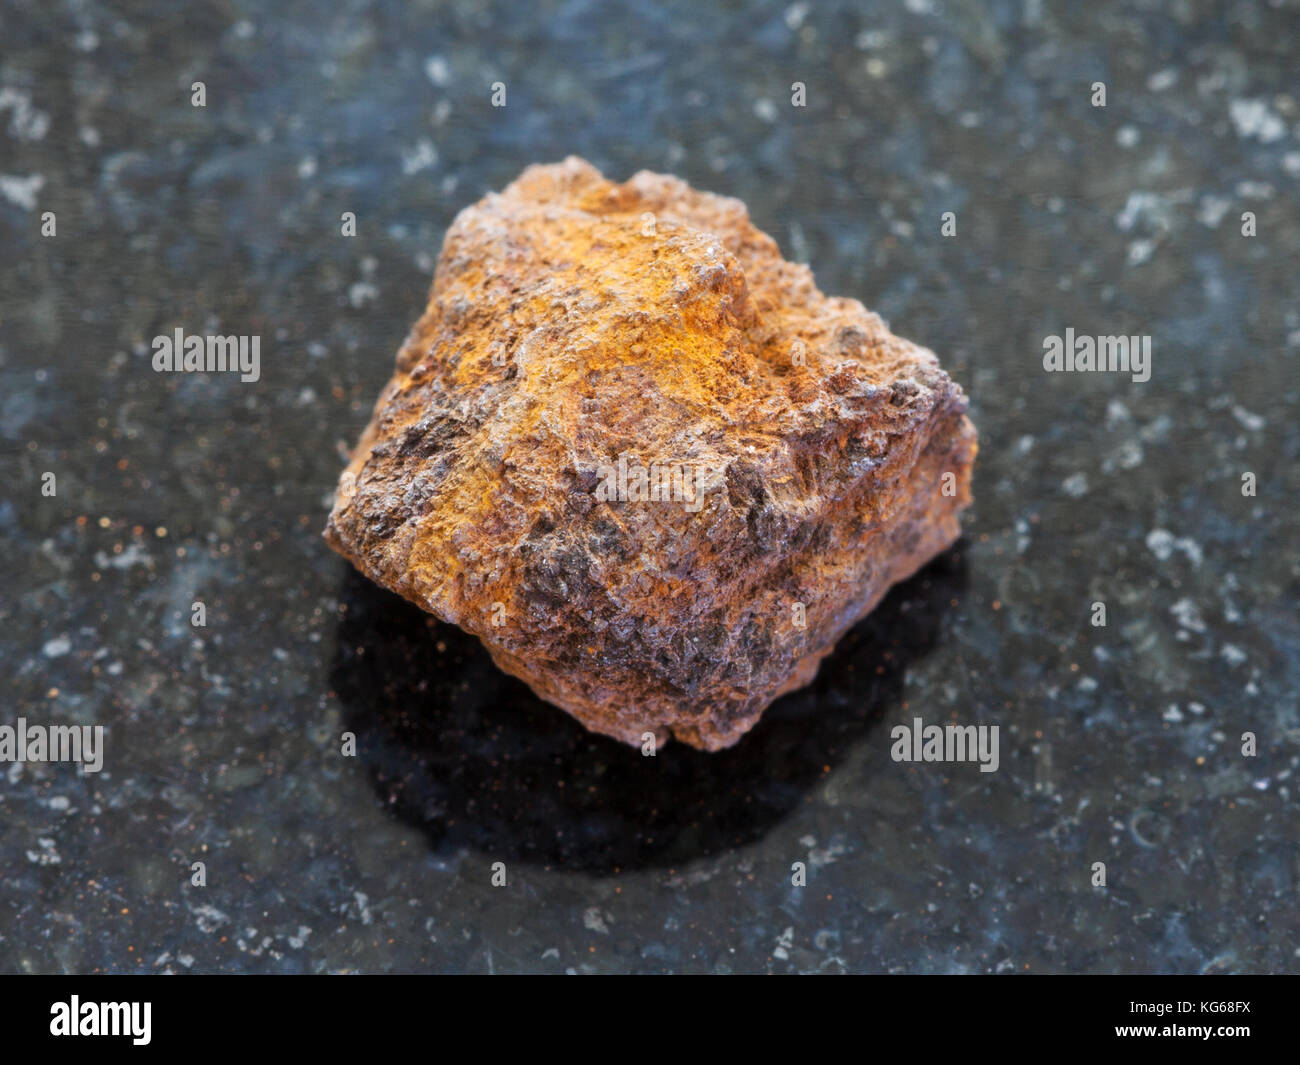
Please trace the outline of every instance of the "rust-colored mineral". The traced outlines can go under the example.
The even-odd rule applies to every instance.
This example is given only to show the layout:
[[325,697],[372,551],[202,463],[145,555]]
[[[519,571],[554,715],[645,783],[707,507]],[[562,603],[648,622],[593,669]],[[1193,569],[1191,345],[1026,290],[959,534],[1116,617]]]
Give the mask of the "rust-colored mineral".
[[777,696],[807,684],[840,636],[899,582],[957,539],[977,445],[965,398],[929,351],[891,334],[880,318],[853,299],[823,297],[806,267],[786,262],[737,200],[697,191],[674,177],[643,172],[618,185],[578,158],[528,169],[510,186],[460,213],[446,236],[427,309],[411,331],[341,483],[325,534],[330,544],[370,578],[482,639],[497,664],[593,730],[638,745],[646,732],[713,751],[736,743]]

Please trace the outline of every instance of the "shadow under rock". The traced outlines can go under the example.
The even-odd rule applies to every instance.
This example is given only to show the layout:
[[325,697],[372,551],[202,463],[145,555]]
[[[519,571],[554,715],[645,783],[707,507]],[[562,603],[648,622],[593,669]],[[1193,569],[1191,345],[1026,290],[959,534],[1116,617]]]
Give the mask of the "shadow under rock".
[[777,700],[738,745],[712,755],[670,742],[654,757],[587,731],[558,709],[538,699],[525,684],[499,671],[476,637],[443,623],[350,570],[339,596],[344,608],[330,680],[382,803],[399,818],[422,829],[436,849],[470,846],[497,860],[519,860],[606,875],[643,866],[673,866],[757,839],[793,809],[810,788],[898,703],[906,667],[933,647],[950,602],[964,592],[968,578],[960,544],[890,593],[877,609],[846,634],[810,686]]

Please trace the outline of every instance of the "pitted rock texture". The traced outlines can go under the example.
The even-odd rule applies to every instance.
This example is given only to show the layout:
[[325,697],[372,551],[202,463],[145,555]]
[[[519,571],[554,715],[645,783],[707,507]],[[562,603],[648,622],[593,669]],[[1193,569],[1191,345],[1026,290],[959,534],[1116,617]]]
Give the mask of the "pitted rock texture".
[[695,190],[674,177],[642,172],[618,185],[572,156],[561,164],[529,167],[510,187],[461,212],[446,235],[427,309],[411,331],[340,485],[325,534],[330,544],[372,579],[481,638],[497,664],[591,729],[639,746],[647,732],[713,751],[736,743],[777,696],[807,684],[840,636],[899,582],[957,540],[977,445],[965,398],[931,352],[891,334],[879,317],[853,299],[823,297],[806,267],[783,261],[775,242],[752,225],[740,201]]

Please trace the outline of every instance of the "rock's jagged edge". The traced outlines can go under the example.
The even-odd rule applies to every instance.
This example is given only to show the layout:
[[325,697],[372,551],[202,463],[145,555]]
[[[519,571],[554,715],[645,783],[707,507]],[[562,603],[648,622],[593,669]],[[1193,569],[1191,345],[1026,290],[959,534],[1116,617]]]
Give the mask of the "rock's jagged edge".
[[[594,730],[637,745],[646,731],[713,751],[736,743],[774,698],[808,683],[839,637],[899,582],[957,540],[977,445],[965,398],[931,352],[895,336],[856,300],[823,297],[807,268],[783,261],[773,240],[753,227],[740,201],[694,190],[676,178],[642,172],[619,186],[573,156],[560,164],[529,167],[510,187],[460,212],[446,236],[427,309],[411,331],[343,478],[325,532],[328,542],[370,578],[481,638],[497,664]],[[713,472],[713,486],[695,513],[680,502],[599,501],[596,488],[620,455],[645,467],[670,463]]]

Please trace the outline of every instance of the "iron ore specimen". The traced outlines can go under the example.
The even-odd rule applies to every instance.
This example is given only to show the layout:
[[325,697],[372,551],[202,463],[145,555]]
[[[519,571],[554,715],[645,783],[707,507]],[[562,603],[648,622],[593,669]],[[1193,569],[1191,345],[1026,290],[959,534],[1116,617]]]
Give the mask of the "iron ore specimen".
[[752,225],[740,201],[694,190],[676,177],[643,172],[617,185],[579,158],[530,167],[509,187],[460,212],[446,236],[427,308],[408,336],[340,485],[325,533],[328,542],[368,577],[482,639],[497,665],[595,731],[638,745],[671,737],[713,751],[735,744],[776,697],[807,684],[838,639],[886,593],[957,539],[977,445],[965,397],[930,352],[895,335],[857,300],[823,297],[806,267],[784,261],[774,241]]

